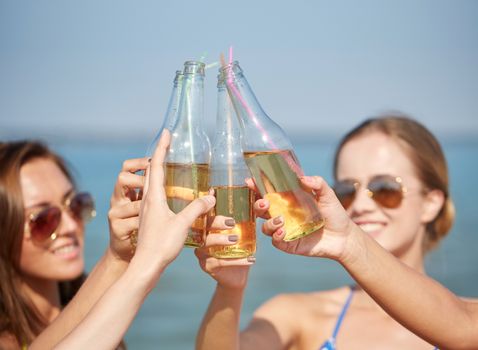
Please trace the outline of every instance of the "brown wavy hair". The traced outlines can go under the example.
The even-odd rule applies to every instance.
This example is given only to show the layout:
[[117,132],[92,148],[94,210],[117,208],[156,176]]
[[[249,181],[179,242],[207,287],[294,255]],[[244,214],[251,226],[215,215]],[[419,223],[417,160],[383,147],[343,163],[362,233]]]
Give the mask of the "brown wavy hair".
[[[47,146],[40,142],[32,141],[17,141],[0,143],[0,280],[0,335],[8,334],[14,336],[19,344],[29,344],[49,323],[41,315],[28,297],[21,292],[20,284],[22,277],[19,265],[24,229],[24,206],[20,181],[20,170],[23,165],[37,158],[43,158],[51,160],[56,164],[70,181],[74,184],[73,178],[64,161],[61,157],[49,150]],[[85,277],[84,274],[72,281],[58,283],[62,305],[66,305],[70,301],[81,285]]]
[[399,113],[390,113],[366,120],[353,129],[342,138],[336,151],[334,159],[334,177],[337,178],[338,157],[345,144],[351,140],[363,135],[378,132],[386,135],[395,140],[408,156],[414,166],[417,175],[420,180],[427,190],[437,189],[443,192],[445,199],[444,204],[435,219],[427,224],[423,245],[425,253],[434,248],[449,231],[454,223],[455,211],[453,202],[449,192],[449,181],[447,163],[441,147],[437,139],[425,126],[406,115]]

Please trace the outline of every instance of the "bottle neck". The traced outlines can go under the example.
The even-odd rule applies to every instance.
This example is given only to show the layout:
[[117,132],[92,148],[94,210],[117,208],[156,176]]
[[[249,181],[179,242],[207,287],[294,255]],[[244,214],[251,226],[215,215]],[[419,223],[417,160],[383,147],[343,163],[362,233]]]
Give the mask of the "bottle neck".
[[249,151],[272,150],[284,150],[292,148],[290,141],[280,126],[270,119],[262,108],[252,89],[248,83],[239,65],[236,62],[221,69],[221,73],[226,85],[231,100],[240,122],[241,128],[244,136],[243,141],[243,151]]
[[186,123],[189,128],[196,128],[201,130],[203,129],[204,109],[204,80],[203,76],[196,74],[186,74],[184,77],[181,89],[178,113],[178,124],[182,124],[183,128]]
[[177,122],[178,110],[179,106],[182,87],[183,83],[183,79],[182,75],[179,77],[177,76],[174,82],[174,85],[169,99],[168,106],[164,120],[161,130],[164,129],[172,130]]
[[[240,129],[239,122],[230,99],[225,85],[221,85],[223,86],[218,86],[218,96],[217,109],[216,126],[215,124],[216,132],[216,139],[221,138],[225,135],[237,141],[241,140],[240,139]],[[240,145],[235,145],[235,146],[240,148]]]

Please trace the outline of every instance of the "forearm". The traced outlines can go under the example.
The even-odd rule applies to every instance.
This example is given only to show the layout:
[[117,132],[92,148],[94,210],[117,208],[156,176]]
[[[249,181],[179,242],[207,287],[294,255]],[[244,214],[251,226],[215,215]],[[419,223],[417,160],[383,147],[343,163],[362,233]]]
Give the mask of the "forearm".
[[379,245],[376,241],[369,237],[357,228],[352,234],[344,256],[340,261],[352,276],[373,299],[396,320],[416,334],[442,349],[476,349],[478,342],[478,304],[464,302],[444,287],[432,279],[419,273],[402,263]]
[[224,288],[218,285],[199,329],[196,341],[196,349],[200,350],[213,349],[239,349],[239,326],[242,303],[244,293],[244,289],[230,289]]
[[75,296],[60,314],[35,340],[30,349],[41,349],[50,348],[59,342],[62,338],[73,330],[84,318],[93,306],[101,297],[110,286],[123,274],[129,263],[117,259],[108,249],[97,264],[95,266],[82,286]]
[[137,313],[145,299],[157,282],[159,275],[150,273],[143,268],[142,265],[136,265],[132,262],[128,269],[103,295],[80,324],[57,345],[54,349],[85,349],[93,347],[99,349],[111,349],[116,347],[120,342]]

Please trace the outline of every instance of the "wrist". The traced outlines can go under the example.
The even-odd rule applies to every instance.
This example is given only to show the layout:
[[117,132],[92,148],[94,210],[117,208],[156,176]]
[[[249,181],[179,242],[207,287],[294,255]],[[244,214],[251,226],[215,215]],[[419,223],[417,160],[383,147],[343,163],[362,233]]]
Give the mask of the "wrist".
[[356,224],[352,224],[347,235],[343,251],[339,256],[337,260],[341,264],[346,268],[351,266],[355,264],[358,259],[365,256],[366,252],[366,235]]
[[159,258],[155,258],[154,261],[147,259],[140,254],[136,254],[131,260],[128,268],[128,272],[133,275],[139,280],[147,286],[149,290],[153,289],[159,280],[162,274],[168,265],[168,262],[164,259]]
[[215,292],[215,295],[225,300],[242,300],[245,290],[245,286],[241,288],[234,288],[217,284]]
[[123,259],[122,259],[112,250],[110,246],[106,249],[104,256],[104,259],[107,264],[110,268],[121,270],[126,270],[130,262]]
[[246,289],[247,283],[246,283],[243,285],[235,285],[233,286],[229,285],[225,285],[218,282],[216,286],[216,289],[218,292],[231,294],[244,293],[245,289]]

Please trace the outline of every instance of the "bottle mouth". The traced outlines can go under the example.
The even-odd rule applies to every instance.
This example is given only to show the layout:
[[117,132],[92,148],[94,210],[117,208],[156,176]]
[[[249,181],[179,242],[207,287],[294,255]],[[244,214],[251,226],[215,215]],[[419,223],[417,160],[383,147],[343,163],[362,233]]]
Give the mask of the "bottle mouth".
[[177,83],[182,80],[184,75],[183,72],[184,71],[179,70],[178,69],[175,73],[174,83]]
[[230,76],[233,77],[237,75],[242,74],[242,70],[240,66],[238,61],[234,61],[231,63],[229,63],[224,66],[219,67],[218,81],[218,85],[222,84],[225,82],[226,78]]
[[187,61],[184,63],[184,67],[183,74],[199,74],[204,75],[205,73],[205,64],[204,62],[196,61]]
[[233,70],[237,70],[235,68],[240,71],[242,71],[242,70],[239,65],[239,63],[238,61],[234,61],[232,62],[227,64],[219,67],[219,71],[220,73],[225,72],[232,69]]

